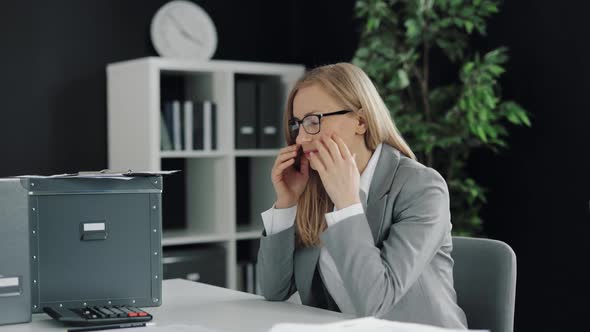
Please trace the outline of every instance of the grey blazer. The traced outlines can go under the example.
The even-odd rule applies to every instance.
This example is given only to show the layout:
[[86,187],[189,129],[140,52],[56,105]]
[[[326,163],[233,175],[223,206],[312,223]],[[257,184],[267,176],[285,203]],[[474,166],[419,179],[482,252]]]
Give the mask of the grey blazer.
[[[328,228],[321,236],[321,241],[333,258],[344,285],[350,296],[358,316],[374,316],[386,319],[427,324],[451,328],[467,328],[466,316],[457,304],[453,281],[453,260],[451,256],[452,246],[448,188],[445,181],[436,171],[402,155],[398,150],[384,143],[372,181],[364,214],[347,218]],[[295,246],[295,226],[278,233],[262,237],[258,257],[257,271],[263,296],[270,301],[280,301],[288,299],[295,291],[299,292],[303,304],[314,305],[315,298],[311,286],[320,251],[318,247],[308,248]]]

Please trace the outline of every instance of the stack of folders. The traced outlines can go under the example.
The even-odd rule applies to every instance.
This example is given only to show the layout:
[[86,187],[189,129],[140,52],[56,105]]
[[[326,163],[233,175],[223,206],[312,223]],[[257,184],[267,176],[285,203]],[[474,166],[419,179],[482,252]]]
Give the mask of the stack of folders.
[[161,151],[168,151],[172,150],[179,151],[183,150],[186,151],[198,150],[209,151],[217,149],[217,134],[216,130],[217,124],[217,108],[215,103],[209,100],[199,101],[186,100],[186,101],[173,100],[164,102],[162,106],[160,125],[161,137]]

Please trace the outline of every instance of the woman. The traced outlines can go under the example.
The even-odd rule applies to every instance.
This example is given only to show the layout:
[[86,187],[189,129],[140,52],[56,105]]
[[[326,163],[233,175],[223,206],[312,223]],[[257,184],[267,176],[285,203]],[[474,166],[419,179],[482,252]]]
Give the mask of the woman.
[[[280,301],[287,299],[298,290],[302,303],[357,316],[374,316],[387,319],[428,324],[452,328],[467,328],[464,312],[457,304],[453,283],[453,264],[448,190],[445,181],[436,171],[417,162],[413,153],[396,129],[387,109],[372,82],[360,68],[348,63],[340,63],[313,69],[297,82],[290,94],[284,119],[289,146],[281,149],[273,167],[271,176],[277,199],[274,206],[262,214],[265,232],[261,240],[258,258],[258,276],[263,295],[269,300]],[[298,149],[304,153],[296,166]]]

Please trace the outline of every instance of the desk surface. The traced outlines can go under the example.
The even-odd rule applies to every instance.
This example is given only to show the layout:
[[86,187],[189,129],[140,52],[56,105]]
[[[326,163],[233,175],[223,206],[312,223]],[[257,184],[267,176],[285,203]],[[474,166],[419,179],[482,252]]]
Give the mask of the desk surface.
[[[154,322],[160,327],[177,324],[197,325],[218,331],[268,331],[274,324],[282,322],[313,323],[327,323],[342,320],[349,317],[339,313],[286,302],[269,302],[259,296],[180,279],[163,281],[163,302],[162,307],[144,308],[154,316]],[[0,326],[0,332],[56,331],[65,329],[63,325],[53,320],[45,314],[34,314],[32,323]],[[136,329],[140,332],[144,329]]]

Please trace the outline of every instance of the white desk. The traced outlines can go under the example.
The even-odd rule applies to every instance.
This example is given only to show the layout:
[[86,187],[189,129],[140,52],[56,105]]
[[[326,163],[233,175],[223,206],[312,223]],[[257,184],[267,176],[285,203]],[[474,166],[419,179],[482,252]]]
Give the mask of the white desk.
[[[343,314],[285,302],[269,302],[258,296],[199,283],[178,279],[163,281],[163,303],[161,307],[145,308],[145,310],[154,316],[154,322],[159,326],[178,324],[199,325],[210,329],[224,331],[268,331],[272,325],[280,322],[317,323],[329,323],[349,318]],[[58,331],[65,331],[64,326],[44,314],[34,314],[32,323],[0,326],[0,332]],[[145,329],[137,329],[137,331],[150,331]]]

